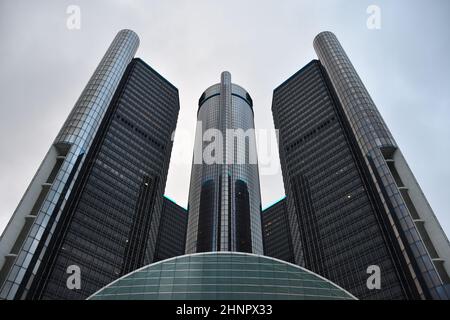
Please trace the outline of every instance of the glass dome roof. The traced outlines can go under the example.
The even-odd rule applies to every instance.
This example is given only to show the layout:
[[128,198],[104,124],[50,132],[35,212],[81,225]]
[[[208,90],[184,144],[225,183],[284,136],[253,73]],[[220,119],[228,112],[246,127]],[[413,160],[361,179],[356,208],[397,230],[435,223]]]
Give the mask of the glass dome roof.
[[106,286],[87,299],[96,300],[226,300],[270,300],[279,299],[283,300],[356,299],[354,296],[330,281],[304,268],[276,259],[264,256],[237,252],[209,252],[180,256],[148,265],[124,276]]

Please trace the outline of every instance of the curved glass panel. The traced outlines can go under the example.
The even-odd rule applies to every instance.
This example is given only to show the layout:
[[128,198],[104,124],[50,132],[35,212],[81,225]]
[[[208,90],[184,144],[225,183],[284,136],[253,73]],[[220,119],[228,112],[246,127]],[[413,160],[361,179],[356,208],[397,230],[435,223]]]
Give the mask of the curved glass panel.
[[119,279],[100,290],[89,298],[93,300],[155,300],[159,299],[210,300],[313,300],[323,299],[332,300],[340,299],[348,300],[357,299],[349,293],[328,280],[301,267],[275,259],[259,255],[233,252],[211,252],[180,256],[149,265],[133,272]]

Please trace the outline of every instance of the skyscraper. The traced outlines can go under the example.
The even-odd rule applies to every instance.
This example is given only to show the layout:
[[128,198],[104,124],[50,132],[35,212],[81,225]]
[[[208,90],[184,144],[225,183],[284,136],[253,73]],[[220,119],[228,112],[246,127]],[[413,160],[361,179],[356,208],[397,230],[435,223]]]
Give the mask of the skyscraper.
[[163,260],[177,256],[183,255],[185,251],[185,245],[188,213],[186,209],[180,206],[168,198],[164,196],[161,217],[157,241],[156,244],[155,256],[154,261],[158,261]]
[[231,76],[229,72],[222,72],[221,77],[221,82],[210,87],[199,98],[198,120],[189,194],[189,213],[186,246],[186,253],[214,251],[237,251],[255,253],[263,253],[260,215],[261,207],[259,178],[256,155],[256,145],[254,129],[253,104],[251,97],[246,90],[239,86],[231,83]]
[[264,250],[264,255],[272,257],[292,263],[295,261],[293,252],[293,248],[287,212],[287,204],[286,197],[283,198],[262,211],[262,226]]
[[[359,298],[386,299],[448,299],[450,248],[448,240],[430,207],[396,143],[350,61],[335,36],[329,32],[322,32],[314,39],[314,47],[320,59],[311,62],[274,90],[272,109],[275,125],[279,130],[279,149],[284,183],[288,201],[288,213],[296,263],[328,278],[348,290]],[[381,273],[381,288],[370,290],[366,283],[368,277],[367,270],[370,265],[379,266]]]
[[[0,242],[1,282],[0,297],[4,299],[82,299],[116,278],[137,268],[153,261],[165,184],[172,146],[171,136],[175,128],[179,109],[178,90],[140,59],[133,59],[139,43],[138,35],[129,30],[122,30],[117,35],[75,105],[26,192],[3,234]],[[69,266],[79,268],[81,277],[81,288],[70,289],[66,284]]]

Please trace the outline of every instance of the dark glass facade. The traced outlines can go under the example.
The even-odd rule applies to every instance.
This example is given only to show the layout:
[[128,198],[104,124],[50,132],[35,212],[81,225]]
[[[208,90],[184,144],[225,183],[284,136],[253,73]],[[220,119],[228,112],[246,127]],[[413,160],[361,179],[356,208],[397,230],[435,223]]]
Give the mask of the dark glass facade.
[[236,217],[236,251],[241,252],[252,252],[251,228],[250,213],[250,208],[249,193],[248,188],[246,182],[238,179],[235,183],[235,195]]
[[188,213],[186,209],[180,206],[164,196],[161,214],[160,224],[157,241],[154,261],[158,261],[163,260],[177,256],[183,255],[185,250],[185,244]]
[[[46,254],[37,269],[36,276],[26,275],[32,281],[26,299],[83,299],[118,277],[153,261],[163,201],[163,195],[172,146],[171,135],[175,128],[179,109],[178,98],[178,90],[140,59],[133,59],[123,77],[101,124],[68,200]],[[66,282],[68,275],[66,271],[69,265],[79,266],[81,273],[81,289],[67,289]]]
[[289,262],[294,263],[294,258],[292,242],[287,212],[287,201],[285,197],[262,211],[262,219],[263,237],[264,253],[265,255]]
[[[212,246],[213,244],[212,238],[213,234],[214,216],[215,195],[214,180],[207,180],[202,184],[200,197],[199,220],[197,239],[197,252],[203,252],[214,251]],[[221,185],[218,186],[221,188]]]
[[[296,263],[328,278],[363,299],[439,299],[446,298],[445,288],[429,252],[423,240],[426,233],[421,236],[415,225],[413,205],[408,208],[405,202],[409,193],[407,189],[395,183],[394,175],[387,162],[406,172],[404,160],[399,156],[400,152],[379,113],[336,38],[331,32],[323,32],[316,37],[314,45],[320,59],[311,62],[274,90],[272,110],[276,127],[279,131],[279,149],[287,200],[287,209]],[[381,289],[369,290],[367,286],[367,268],[372,265],[379,266],[381,271]],[[422,212],[424,219],[435,218],[431,210]],[[424,207],[426,200],[416,197],[416,207]],[[448,249],[443,245],[442,254]],[[433,222],[429,224],[438,231]]]

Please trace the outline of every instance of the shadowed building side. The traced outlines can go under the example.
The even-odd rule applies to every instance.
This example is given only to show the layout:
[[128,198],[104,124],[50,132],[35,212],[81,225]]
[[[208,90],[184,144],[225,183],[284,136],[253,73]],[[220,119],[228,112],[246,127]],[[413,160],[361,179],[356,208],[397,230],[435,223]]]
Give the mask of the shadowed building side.
[[287,200],[285,196],[283,198],[270,206],[262,210],[262,224],[263,232],[264,254],[268,256],[292,263],[294,263],[294,258],[292,242],[287,211]]
[[180,206],[168,198],[164,196],[159,230],[156,245],[155,256],[154,261],[158,261],[163,260],[184,254],[185,246],[188,213],[186,209]]

